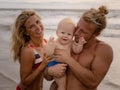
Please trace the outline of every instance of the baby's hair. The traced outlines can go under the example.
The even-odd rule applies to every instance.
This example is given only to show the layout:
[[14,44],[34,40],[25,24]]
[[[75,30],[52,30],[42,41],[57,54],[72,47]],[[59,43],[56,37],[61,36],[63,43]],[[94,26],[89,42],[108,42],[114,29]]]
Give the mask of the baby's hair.
[[72,20],[73,19],[67,18],[62,19],[59,23],[58,26],[65,23],[73,24],[75,27],[75,25]]
[[84,13],[82,16],[83,19],[88,22],[93,23],[97,25],[97,29],[96,32],[100,32],[105,28],[107,23],[106,22],[106,16],[104,16],[108,14],[108,8],[107,10],[106,6],[103,5],[98,8],[99,9],[92,8]]
[[61,20],[58,24],[58,25],[57,29],[61,27],[63,25],[67,23],[68,24],[70,24],[74,26],[75,28],[76,26],[72,19],[68,18],[65,18]]

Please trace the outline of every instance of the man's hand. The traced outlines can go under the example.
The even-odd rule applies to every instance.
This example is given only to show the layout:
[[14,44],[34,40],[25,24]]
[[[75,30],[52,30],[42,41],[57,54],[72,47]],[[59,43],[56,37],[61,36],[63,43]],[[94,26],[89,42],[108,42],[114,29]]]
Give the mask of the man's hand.
[[53,57],[56,61],[66,63],[67,65],[67,59],[68,61],[71,57],[71,55],[65,50],[60,49],[56,49],[54,54]]
[[54,77],[59,77],[63,76],[66,70],[67,64],[57,64],[48,68],[48,74]]

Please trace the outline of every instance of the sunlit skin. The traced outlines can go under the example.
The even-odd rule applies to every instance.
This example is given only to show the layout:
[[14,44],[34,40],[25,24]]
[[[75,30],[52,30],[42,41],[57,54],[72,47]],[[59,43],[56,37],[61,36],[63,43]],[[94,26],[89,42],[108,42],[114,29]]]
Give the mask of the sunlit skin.
[[[56,49],[59,48],[57,49],[61,49],[65,50],[70,54],[72,42],[73,42],[73,35],[75,30],[75,26],[73,24],[69,23],[64,23],[60,25],[59,25],[56,32],[58,38],[57,39],[55,42],[56,44]],[[59,78],[55,78],[56,81],[58,85],[58,89],[56,90],[67,90],[65,89],[66,87],[66,73],[65,75]],[[66,67],[65,68],[66,70]]]
[[[75,31],[75,25],[71,20],[71,19],[66,18],[62,20],[61,20],[58,25],[56,33],[57,37],[58,38],[54,41],[53,42],[50,38],[47,49],[47,54],[51,54],[51,51],[53,56],[54,56],[54,52],[58,49],[65,50],[67,54],[68,52],[69,56],[71,56],[71,52],[73,52],[77,54],[81,52],[83,47],[84,42],[84,38],[81,38],[79,41],[79,43],[75,43],[75,40],[74,42],[73,38]],[[65,70],[66,70],[67,63],[66,66],[62,67],[63,73],[64,75],[60,77],[53,77],[55,78],[55,82],[56,82],[58,86],[57,90],[66,90],[66,74]],[[55,47],[55,48],[53,47],[54,45]],[[55,61],[57,60],[55,59],[54,59]],[[66,63],[61,63],[64,64]]]
[[34,15],[35,16],[32,16],[25,22],[26,32],[29,36],[30,34],[31,41],[32,39],[36,39],[41,40],[39,39],[43,38],[43,33],[44,35],[43,30],[44,29],[41,21],[39,17]]
[[[75,34],[75,40],[78,41],[78,39],[82,36],[84,37],[87,42],[84,46],[83,49],[83,50],[79,55],[75,55],[74,58],[68,55],[65,51],[61,50],[57,50],[54,58],[59,61],[62,62],[67,63],[69,67],[68,71],[67,86],[67,90],[97,90],[97,87],[98,85],[102,80],[106,74],[109,68],[113,58],[113,54],[112,49],[109,45],[104,42],[99,40],[96,38],[98,34],[99,33],[94,33],[96,29],[96,25],[95,24],[84,21],[85,20],[81,18],[77,25],[77,30]],[[54,67],[50,69],[53,71],[53,69],[57,68],[57,64],[56,66],[52,66]],[[60,72],[58,71],[54,72],[54,75],[56,75],[55,72],[56,73]],[[50,70],[49,71],[51,74]],[[57,77],[58,75],[57,73]]]
[[[22,87],[22,90],[42,90],[43,78],[43,72],[47,64],[47,61],[43,60],[41,64],[40,65],[36,70],[33,70],[33,66],[35,61],[35,57],[33,51],[32,47],[31,49],[29,45],[33,45],[34,47],[37,51],[41,57],[43,59],[44,53],[44,47],[40,45],[45,45],[45,43],[46,42],[42,41],[43,37],[43,26],[39,17],[35,15],[34,15],[30,17],[29,17],[27,21],[26,21],[24,25],[26,29],[26,34],[30,36],[30,41],[27,43],[25,45],[21,50],[20,65],[20,72],[21,80],[20,87]],[[23,89],[25,88],[27,87],[27,89]]]
[[[70,55],[71,48],[73,40],[73,36],[75,31],[75,26],[71,21],[67,22],[69,21],[66,21],[70,19],[63,19],[58,25],[58,26],[56,31],[57,39],[53,41],[53,40],[54,39],[50,38],[47,49],[47,54],[54,55],[54,51],[57,49],[61,49],[67,51],[69,54]],[[62,63],[60,64],[64,66],[62,68],[64,71],[64,75],[62,75],[62,76],[58,78],[59,77],[54,77],[55,81],[56,82],[58,86],[57,90],[66,90],[66,73],[65,72],[67,64]],[[58,67],[59,69],[59,66]]]
[[[63,45],[64,49],[67,48],[64,46],[68,45],[66,46],[70,46],[72,42],[73,38],[73,36],[75,29],[74,25],[68,23],[64,23],[66,24],[59,26],[56,33],[58,37],[56,42],[61,45]],[[69,27],[68,28],[68,26],[69,26]]]

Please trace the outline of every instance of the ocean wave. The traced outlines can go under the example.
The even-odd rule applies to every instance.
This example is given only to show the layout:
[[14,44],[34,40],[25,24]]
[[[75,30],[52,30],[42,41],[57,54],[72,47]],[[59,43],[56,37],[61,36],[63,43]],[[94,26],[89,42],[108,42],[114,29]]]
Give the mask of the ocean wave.
[[[41,15],[43,24],[45,28],[45,30],[49,30],[53,31],[57,29],[58,22],[62,19],[66,17],[71,17],[76,24],[82,14],[85,10],[79,9],[75,10],[71,9],[58,9],[60,10],[56,9],[36,9],[40,15]],[[0,9],[0,28],[3,29],[10,30],[15,20],[18,15],[23,9]],[[109,31],[113,30],[117,30],[116,31],[108,33],[103,34],[104,37],[120,37],[120,34],[118,33],[113,33],[115,32],[119,30],[120,30],[120,10],[111,10],[107,17],[108,18],[108,22],[107,29],[109,29]]]

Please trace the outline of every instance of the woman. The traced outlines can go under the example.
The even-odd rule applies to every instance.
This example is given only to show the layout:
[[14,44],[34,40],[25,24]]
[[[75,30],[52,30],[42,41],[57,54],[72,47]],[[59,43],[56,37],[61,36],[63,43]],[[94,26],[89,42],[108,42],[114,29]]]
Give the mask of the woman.
[[40,16],[34,11],[32,10],[25,10],[24,12],[23,10],[17,18],[15,24],[13,28],[12,37],[12,43],[13,57],[15,61],[18,60],[19,60],[20,64],[20,79],[21,79],[20,83],[17,87],[16,89],[19,90],[42,90],[43,78],[43,74],[44,70],[48,63],[48,62],[51,58],[45,55],[44,52],[44,46],[46,45],[46,41],[43,39],[44,29],[41,20]]

